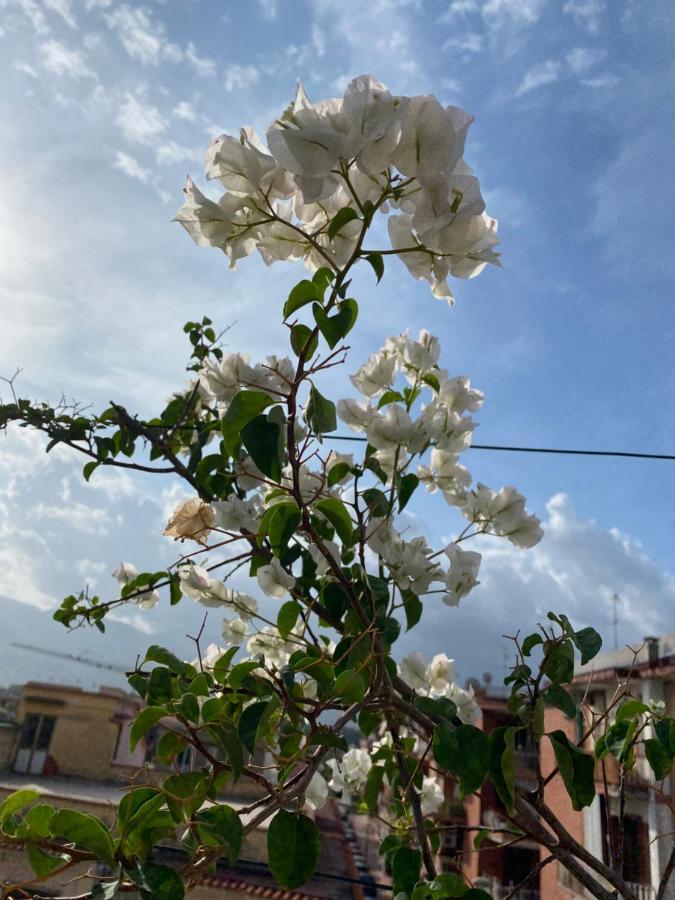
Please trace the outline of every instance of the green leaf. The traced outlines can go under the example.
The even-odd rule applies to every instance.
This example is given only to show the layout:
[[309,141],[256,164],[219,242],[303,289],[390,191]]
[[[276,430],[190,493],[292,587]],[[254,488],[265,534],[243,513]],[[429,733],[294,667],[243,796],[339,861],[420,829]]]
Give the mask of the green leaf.
[[569,692],[561,686],[553,683],[543,694],[546,704],[554,707],[562,711],[568,718],[572,719],[576,717],[577,709],[575,700]]
[[490,764],[490,747],[487,738],[483,732],[473,726],[464,724],[454,730],[450,725],[440,724],[434,729],[433,746],[434,757],[441,768],[451,772],[459,778],[461,792],[465,797],[480,788],[488,772]]
[[303,279],[293,287],[283,308],[283,314],[285,320],[295,311],[308,303],[321,300],[323,296],[323,292],[315,282]]
[[518,729],[513,727],[501,727],[493,729],[489,736],[490,758],[490,776],[499,797],[506,808],[511,809],[514,803],[515,791],[515,734]]
[[290,337],[291,347],[298,358],[304,350],[304,359],[310,359],[314,356],[318,347],[318,335],[314,333],[314,330],[301,323],[297,323],[291,328]]
[[269,416],[259,415],[251,419],[244,427],[241,432],[242,442],[256,465],[262,472],[276,482],[280,481],[281,477],[283,436],[281,427],[276,421],[270,421]]
[[368,774],[364,794],[365,802],[370,812],[377,812],[379,797],[385,772],[385,767],[376,765],[371,768]]
[[410,592],[406,592],[403,597],[403,602],[406,619],[406,630],[409,630],[419,622],[423,611],[423,605],[418,596]]
[[581,654],[581,664],[584,665],[596,656],[602,647],[602,639],[599,633],[594,629],[589,626],[573,633],[572,638],[577,648]]
[[591,804],[595,796],[594,770],[595,766],[593,757],[571,744],[563,731],[557,730],[548,735],[552,744],[558,767],[573,807],[577,811]]
[[336,406],[332,401],[322,396],[313,383],[310,388],[309,398],[305,411],[305,419],[312,433],[318,436],[332,432],[337,429],[337,425]]
[[574,649],[571,641],[565,640],[560,643],[552,641],[547,641],[544,647],[545,653],[545,658],[542,664],[542,670],[552,683],[568,683],[572,680],[574,673]]
[[328,237],[331,240],[338,234],[343,227],[353,220],[358,218],[358,213],[352,207],[344,207],[336,213],[328,227]]
[[342,501],[336,498],[328,498],[317,501],[314,505],[314,509],[320,512],[328,519],[335,529],[344,546],[350,546],[354,543],[354,539],[353,535],[354,527],[352,520],[347,509]]
[[242,743],[251,754],[254,753],[259,737],[259,733],[264,726],[266,717],[270,712],[270,704],[274,704],[272,712],[278,702],[275,696],[271,701],[268,700],[258,701],[245,708],[242,712],[238,724],[238,735]]
[[98,467],[100,464],[100,462],[95,460],[89,462],[84,465],[83,470],[83,476],[86,482],[89,482],[90,478],[93,473]]
[[138,864],[132,876],[141,891],[142,900],[183,900],[185,894],[182,879],[175,869],[147,861]]
[[665,751],[660,740],[653,738],[644,741],[645,755],[654,773],[655,779],[659,781],[666,777],[672,768],[673,760]]
[[243,746],[233,725],[228,722],[218,727],[209,728],[210,733],[226,753],[232,772],[233,778],[236,783],[242,774],[244,764],[243,751]]
[[349,749],[346,740],[340,735],[336,734],[329,729],[325,730],[322,729],[315,732],[307,743],[308,746],[315,745],[325,746],[346,751]]
[[399,514],[404,509],[419,484],[419,479],[417,475],[413,473],[409,473],[401,477],[399,485]]
[[53,836],[63,839],[68,843],[72,843],[77,848],[95,853],[100,859],[112,866],[114,865],[114,843],[109,830],[101,821],[92,815],[68,809],[61,809],[54,814],[50,823],[50,828]]
[[204,772],[188,772],[169,776],[163,781],[162,788],[166,797],[167,805],[175,821],[189,821],[205,800],[209,784],[209,776]]
[[260,662],[256,660],[247,660],[232,667],[227,682],[234,690],[238,690],[242,685],[244,680],[251,672],[260,667]]
[[320,297],[322,298],[327,288],[333,281],[335,277],[335,273],[331,268],[324,266],[315,271],[312,276],[312,280],[320,291]]
[[545,641],[539,633],[532,633],[523,640],[522,647],[522,655],[528,658],[535,646],[540,645]]
[[346,462],[339,462],[330,467],[327,480],[329,487],[332,487],[342,480],[351,470],[350,464]]
[[14,792],[5,798],[0,805],[0,826],[4,825],[4,823],[8,818],[39,797],[40,795],[38,791],[31,789],[22,789]]
[[271,548],[275,556],[280,557],[287,548],[301,521],[301,512],[294,503],[280,503],[269,509],[268,531]]
[[275,402],[271,396],[263,392],[251,390],[243,390],[235,394],[222,420],[221,427],[226,451],[233,456],[241,442],[241,431],[253,418],[260,415],[262,411]]
[[319,304],[314,304],[312,308],[315,321],[328,345],[332,349],[346,336],[353,327],[358,317],[358,305],[354,299],[345,299],[339,305],[339,310],[334,316],[329,316]]
[[213,669],[214,679],[220,683],[224,683],[227,679],[228,672],[233,659],[239,648],[235,646],[229,648],[217,661]]
[[145,659],[146,662],[155,662],[166,667],[173,673],[179,675],[191,674],[194,675],[193,667],[179,659],[177,656],[167,649],[158,645],[151,645],[146,652]]
[[382,255],[374,252],[368,254],[364,257],[372,267],[376,275],[377,283],[378,285],[384,274],[384,261]]
[[641,701],[636,699],[629,699],[620,706],[616,713],[616,722],[620,722],[629,719],[634,718],[644,713],[648,713],[650,710],[649,706]]
[[608,728],[604,736],[606,749],[613,754],[619,762],[623,762],[627,761],[631,748],[636,728],[636,721],[625,720],[623,721],[618,721]]
[[159,705],[169,702],[173,697],[173,683],[171,673],[168,668],[158,666],[151,671],[147,683],[147,694],[146,699],[152,705]]
[[272,820],[269,826],[267,836],[268,862],[271,872],[278,883],[287,889],[293,889],[305,883],[314,872],[320,853],[320,841],[318,829],[312,820],[304,815],[280,810]]
[[422,858],[420,851],[403,845],[394,851],[391,862],[393,881],[393,890],[394,894],[402,892],[410,895],[420,878]]
[[69,861],[70,857],[64,854],[54,855],[48,854],[33,844],[29,843],[26,846],[26,854],[30,865],[33,871],[38,878],[44,879],[48,877],[57,869]]
[[283,639],[285,639],[296,624],[299,615],[301,611],[301,606],[296,600],[289,600],[282,605],[277,616],[277,627]]
[[198,813],[199,832],[203,841],[214,846],[225,844],[227,848],[228,856],[231,865],[235,864],[239,853],[243,837],[243,825],[237,813],[230,807],[224,804],[210,807]]
[[344,669],[336,679],[332,692],[336,696],[341,697],[350,702],[357,702],[363,699],[365,695],[365,686],[361,674],[351,669]]

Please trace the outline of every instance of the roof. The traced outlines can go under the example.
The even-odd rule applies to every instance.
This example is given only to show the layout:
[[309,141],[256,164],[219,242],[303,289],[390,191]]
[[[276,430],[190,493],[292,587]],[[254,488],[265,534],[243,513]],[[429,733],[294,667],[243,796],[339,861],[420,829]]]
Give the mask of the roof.
[[[648,670],[650,677],[658,677],[660,668],[664,674],[670,674],[669,670],[675,660],[675,632],[655,638],[646,638],[631,645],[626,645],[622,648],[608,651],[600,654],[588,663],[577,668],[575,672],[575,680],[581,676],[585,677],[592,674],[609,676],[621,670],[628,670],[633,667],[639,670]],[[652,640],[657,642],[656,653],[656,662],[650,658],[649,645]]]

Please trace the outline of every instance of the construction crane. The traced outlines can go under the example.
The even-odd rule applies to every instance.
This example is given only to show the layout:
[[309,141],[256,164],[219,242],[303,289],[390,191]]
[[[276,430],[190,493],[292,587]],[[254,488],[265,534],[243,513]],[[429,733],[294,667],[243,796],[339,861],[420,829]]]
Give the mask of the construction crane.
[[100,662],[73,654],[60,651],[56,651],[28,644],[13,642],[11,646],[21,649],[30,651],[53,657],[65,659],[100,669],[124,674],[127,672],[127,668],[115,665],[110,663]]

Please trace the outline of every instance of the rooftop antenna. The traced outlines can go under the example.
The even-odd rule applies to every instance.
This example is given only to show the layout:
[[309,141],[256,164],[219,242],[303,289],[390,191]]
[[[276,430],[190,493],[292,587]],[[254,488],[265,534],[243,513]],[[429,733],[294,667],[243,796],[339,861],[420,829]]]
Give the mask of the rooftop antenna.
[[614,649],[618,649],[618,610],[621,599],[617,593],[614,593],[613,598],[613,611],[612,620],[614,643]]

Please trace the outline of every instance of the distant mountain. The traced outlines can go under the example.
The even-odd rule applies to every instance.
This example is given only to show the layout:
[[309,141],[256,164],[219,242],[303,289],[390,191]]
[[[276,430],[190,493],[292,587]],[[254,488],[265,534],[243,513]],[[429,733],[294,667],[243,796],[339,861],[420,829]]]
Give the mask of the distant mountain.
[[[133,668],[137,655],[143,655],[149,643],[162,642],[157,635],[149,636],[130,626],[118,622],[106,621],[106,633],[102,634],[96,629],[87,626],[69,631],[51,618],[51,611],[41,609],[0,596],[0,685],[21,684],[31,680],[67,684],[94,691],[102,685],[128,687],[124,672]],[[70,657],[80,657],[82,661],[57,656],[52,654],[66,654]]]

